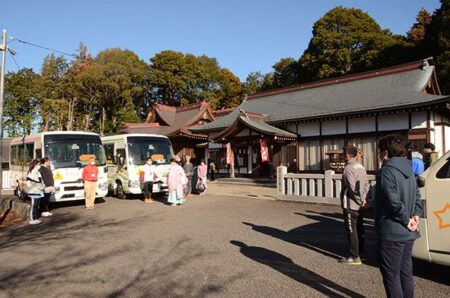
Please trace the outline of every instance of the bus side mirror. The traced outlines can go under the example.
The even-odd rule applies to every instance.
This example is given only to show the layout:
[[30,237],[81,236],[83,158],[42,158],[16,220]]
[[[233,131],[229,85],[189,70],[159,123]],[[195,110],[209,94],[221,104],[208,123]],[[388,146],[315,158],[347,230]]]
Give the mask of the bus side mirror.
[[418,175],[417,181],[417,185],[419,188],[423,188],[425,185],[425,179],[423,177],[419,176]]

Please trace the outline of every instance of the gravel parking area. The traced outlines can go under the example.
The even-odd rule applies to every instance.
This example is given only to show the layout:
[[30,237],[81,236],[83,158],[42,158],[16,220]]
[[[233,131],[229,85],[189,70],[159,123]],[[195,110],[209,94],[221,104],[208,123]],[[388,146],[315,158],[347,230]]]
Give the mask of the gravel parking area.
[[[146,205],[140,199],[124,200],[107,198],[91,211],[86,211],[81,203],[60,205],[54,211],[54,216],[35,226],[21,224],[0,230],[0,297],[247,297],[384,297],[384,292],[379,271],[375,266],[374,235],[371,220],[367,220],[368,241],[366,247],[367,259],[364,265],[352,268],[336,262],[346,252],[346,241],[340,209],[333,206],[311,205],[240,196],[214,195],[213,186],[204,197],[195,196],[182,206],[171,207],[161,201]],[[448,267],[415,261],[416,297],[450,297],[450,271]]]

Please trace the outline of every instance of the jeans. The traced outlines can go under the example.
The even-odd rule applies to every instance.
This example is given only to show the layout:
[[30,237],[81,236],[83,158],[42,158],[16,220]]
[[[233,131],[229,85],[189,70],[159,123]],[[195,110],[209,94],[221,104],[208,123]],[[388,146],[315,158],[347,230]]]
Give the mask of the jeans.
[[410,298],[414,297],[414,291],[413,268],[411,255],[414,242],[414,240],[404,241],[394,241],[378,240],[379,264],[387,297],[390,298],[404,298],[402,297]]
[[365,237],[365,233],[363,223],[363,210],[356,211],[358,210],[343,209],[345,228],[346,228],[349,246],[349,257],[356,258],[360,256],[364,249]]

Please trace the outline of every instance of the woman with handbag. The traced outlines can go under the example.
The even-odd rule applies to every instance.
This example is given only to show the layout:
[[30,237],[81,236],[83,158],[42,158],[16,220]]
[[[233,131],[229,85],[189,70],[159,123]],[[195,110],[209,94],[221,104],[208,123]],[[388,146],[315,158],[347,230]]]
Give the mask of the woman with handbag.
[[36,159],[32,161],[26,177],[26,191],[27,195],[31,198],[30,219],[29,224],[39,224],[41,223],[39,211],[40,200],[44,197],[44,185],[42,179],[41,173],[39,172],[40,164],[39,160]]
[[202,159],[199,166],[197,168],[197,174],[198,178],[196,187],[199,194],[200,195],[204,195],[207,187],[207,175],[208,171],[207,166],[204,161],[203,159]]
[[40,201],[39,207],[40,211],[40,215],[43,217],[47,217],[53,215],[49,211],[49,203],[51,196],[55,194],[54,181],[53,174],[50,168],[50,161],[49,157],[45,157],[41,159],[41,164],[39,170],[45,187],[44,192],[44,197]]

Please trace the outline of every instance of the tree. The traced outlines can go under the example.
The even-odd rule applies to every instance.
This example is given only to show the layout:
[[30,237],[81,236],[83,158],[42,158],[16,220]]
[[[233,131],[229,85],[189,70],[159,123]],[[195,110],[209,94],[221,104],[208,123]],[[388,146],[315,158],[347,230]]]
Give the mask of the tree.
[[9,136],[14,137],[26,135],[29,135],[33,129],[36,118],[38,113],[37,108],[37,101],[34,95],[35,83],[39,76],[31,69],[27,68],[23,68],[16,73],[10,72],[5,76],[4,109],[4,128],[7,132]]
[[431,16],[428,11],[424,8],[422,8],[419,12],[416,18],[416,21],[408,32],[407,35],[407,40],[412,43],[416,45],[424,39],[425,35],[425,29],[429,24],[431,20]]
[[56,57],[53,53],[44,59],[41,70],[41,74],[36,83],[36,86],[41,124],[40,125],[40,131],[57,130],[62,130],[67,120],[69,105],[65,96],[64,78],[68,70],[69,66],[65,58],[61,56]]
[[359,9],[349,8],[345,8],[340,6],[331,10],[315,23],[313,27],[313,36],[306,50],[300,59],[301,81],[304,82],[327,78],[374,68],[374,61],[382,49],[391,46],[397,42],[396,40],[388,30],[382,30],[378,24],[366,13]]
[[108,134],[117,132],[122,126],[124,122],[138,122],[141,120],[139,116],[136,112],[145,102],[147,83],[148,65],[138,58],[136,54],[129,50],[116,49],[108,49],[99,53],[95,58],[95,62],[89,66],[85,80],[89,81],[94,92],[97,111],[97,116],[96,127],[101,134]]
[[[162,51],[150,59],[151,63],[149,72],[150,90],[153,101],[174,106],[181,106],[205,100],[210,100],[212,107],[227,106],[233,102],[240,101],[236,98],[237,94],[242,94],[242,86],[237,87],[236,80],[240,83],[239,79],[227,69],[222,69],[215,58],[208,57],[204,55],[198,56],[172,51]],[[227,91],[220,90],[226,85]]]
[[295,59],[288,57],[290,58],[283,58],[272,66],[274,70],[273,79],[273,87],[278,88],[291,86],[297,84],[299,80],[299,67],[298,63]]
[[434,63],[436,66],[438,80],[443,94],[450,94],[450,0],[441,0],[441,7],[435,11],[435,12],[432,16],[430,23],[426,28],[426,32],[425,37],[422,43],[422,46],[426,55],[434,57]]
[[242,91],[242,85],[238,77],[234,75],[231,71],[226,68],[223,68],[220,74],[219,89],[217,90],[213,100],[210,103],[213,109],[222,108],[230,108],[237,107],[241,103],[243,96]]
[[262,87],[264,82],[264,77],[260,71],[256,71],[258,72],[252,72],[248,75],[244,84],[243,85],[243,92],[248,95],[256,93],[262,91]]

